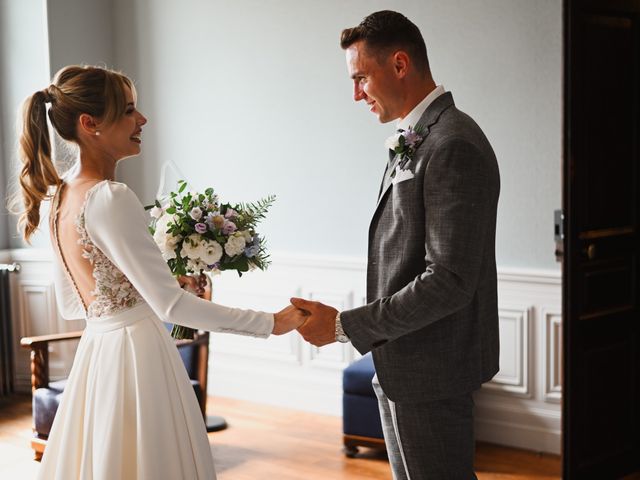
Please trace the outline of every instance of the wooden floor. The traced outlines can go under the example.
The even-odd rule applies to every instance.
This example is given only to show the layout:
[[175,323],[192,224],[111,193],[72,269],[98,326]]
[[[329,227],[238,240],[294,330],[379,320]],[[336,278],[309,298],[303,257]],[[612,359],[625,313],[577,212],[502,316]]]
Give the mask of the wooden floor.
[[[355,459],[346,458],[341,452],[341,420],[335,417],[312,414],[217,397],[209,399],[208,411],[225,417],[229,424],[228,430],[209,434],[215,458],[219,480],[328,480],[392,479],[386,457],[371,451],[364,451]],[[30,397],[16,396],[9,401],[0,399],[0,479],[16,479],[27,480],[35,477],[39,464],[33,461],[29,443],[31,432],[31,412]],[[496,479],[513,480],[536,479],[560,479],[560,457],[480,444],[477,449],[476,468],[478,478],[482,480]]]

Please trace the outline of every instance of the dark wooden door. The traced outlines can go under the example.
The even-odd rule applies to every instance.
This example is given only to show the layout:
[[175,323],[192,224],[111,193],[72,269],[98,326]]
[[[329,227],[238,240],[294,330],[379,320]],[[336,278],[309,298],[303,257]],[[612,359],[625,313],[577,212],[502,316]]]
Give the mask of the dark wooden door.
[[563,275],[563,477],[567,479],[588,478],[615,478],[640,470],[640,311],[638,303],[639,242],[640,116],[640,0],[565,0],[565,55],[563,205],[565,216]]

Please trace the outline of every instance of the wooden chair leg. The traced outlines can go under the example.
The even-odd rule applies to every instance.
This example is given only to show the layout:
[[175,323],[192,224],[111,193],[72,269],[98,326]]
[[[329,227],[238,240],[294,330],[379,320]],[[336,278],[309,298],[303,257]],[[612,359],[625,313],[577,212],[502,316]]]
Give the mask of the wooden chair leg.
[[46,447],[46,439],[42,438],[36,436],[32,438],[31,443],[31,447],[34,452],[34,460],[41,461],[44,451]]
[[358,447],[350,445],[346,445],[343,447],[343,451],[346,457],[351,458],[355,458],[359,452],[359,451]]
[[384,439],[345,434],[343,436],[343,452],[349,459],[354,457],[359,453],[358,447],[365,447],[383,451],[386,450]]

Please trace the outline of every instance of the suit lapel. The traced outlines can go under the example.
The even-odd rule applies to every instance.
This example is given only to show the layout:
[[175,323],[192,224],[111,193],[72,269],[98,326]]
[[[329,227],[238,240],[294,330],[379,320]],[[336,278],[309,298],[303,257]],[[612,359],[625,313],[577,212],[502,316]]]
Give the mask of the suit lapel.
[[[433,101],[427,108],[416,125],[416,128],[422,128],[423,132],[423,144],[430,132],[431,127],[437,123],[442,113],[450,107],[454,105],[454,101],[451,92],[445,92]],[[383,191],[385,177],[386,177],[388,165],[383,176],[378,199],[376,207],[373,214],[371,224],[372,224],[380,209],[381,204],[384,198],[393,185],[393,181],[389,183]],[[390,166],[394,166],[393,162]]]
[[379,191],[378,200],[378,205],[382,198],[391,186],[393,181],[391,181],[385,186],[385,182],[389,169],[395,168],[396,162],[396,154],[391,150],[389,150],[389,159],[385,168],[380,187]]

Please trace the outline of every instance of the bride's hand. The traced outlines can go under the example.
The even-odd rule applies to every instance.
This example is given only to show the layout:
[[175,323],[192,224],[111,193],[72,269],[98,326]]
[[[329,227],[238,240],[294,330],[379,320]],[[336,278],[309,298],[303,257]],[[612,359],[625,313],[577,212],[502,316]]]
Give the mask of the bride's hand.
[[282,335],[300,327],[308,319],[308,313],[290,305],[279,312],[274,314],[274,326],[272,334],[277,335]]
[[185,288],[188,291],[193,293],[199,297],[207,300],[211,300],[211,288],[206,275],[203,273],[197,276],[181,275],[176,278],[181,288]]

